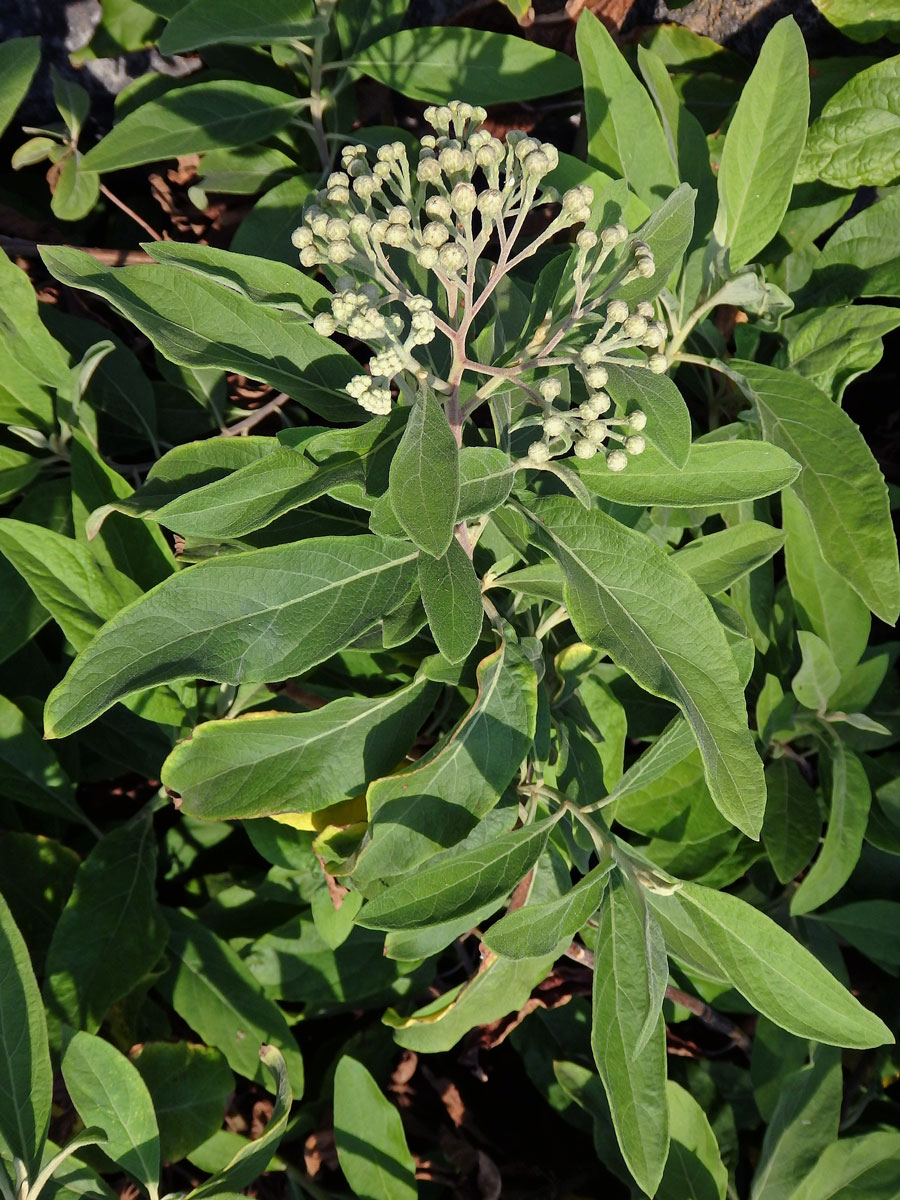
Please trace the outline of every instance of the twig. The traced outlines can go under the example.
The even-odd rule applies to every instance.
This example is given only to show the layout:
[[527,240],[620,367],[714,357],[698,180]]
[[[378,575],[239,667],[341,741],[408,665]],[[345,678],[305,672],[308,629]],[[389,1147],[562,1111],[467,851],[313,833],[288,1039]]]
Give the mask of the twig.
[[156,241],[163,240],[161,235],[138,214],[107,188],[105,184],[100,184],[100,192],[110,200],[111,202],[132,219]]
[[40,243],[29,240],[0,234],[0,247],[10,255],[16,257],[38,259],[42,247],[55,248],[76,248],[92,256],[100,262],[113,266],[150,263],[154,261],[146,252],[139,250],[109,249],[93,247],[70,247],[65,243]]
[[286,393],[280,393],[242,420],[221,430],[221,436],[231,437],[243,435],[260,423],[269,415],[283,406],[290,398]]

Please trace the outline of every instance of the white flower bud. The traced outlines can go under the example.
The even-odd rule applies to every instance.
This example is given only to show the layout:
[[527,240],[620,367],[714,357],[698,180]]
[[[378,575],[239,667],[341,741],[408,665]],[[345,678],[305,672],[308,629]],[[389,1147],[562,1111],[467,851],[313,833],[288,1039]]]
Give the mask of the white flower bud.
[[475,210],[478,197],[478,193],[473,185],[467,182],[460,182],[455,185],[451,193],[451,203],[455,211],[459,216],[464,217],[472,214]]
[[635,265],[636,272],[643,278],[652,278],[655,274],[656,269],[654,260],[649,255],[638,259]]
[[[540,143],[534,138],[525,136],[515,141],[514,146],[515,157],[520,163],[524,163],[525,158],[533,152],[539,151],[540,147]],[[509,138],[507,140],[509,144]]]
[[438,250],[428,244],[419,249],[416,255],[417,262],[424,270],[432,270],[438,263],[439,259]]
[[436,183],[442,178],[442,172],[439,162],[434,158],[427,158],[419,161],[416,171],[416,175],[418,180],[423,183]]
[[370,237],[373,243],[379,243],[385,240],[386,233],[389,227],[387,220],[380,219],[373,222],[370,231]]
[[373,223],[371,218],[365,214],[356,214],[351,220],[349,224],[350,232],[361,239],[365,237],[369,232]]
[[336,205],[344,205],[348,203],[350,195],[348,188],[344,186],[336,186],[328,189],[326,195],[327,201]]
[[562,435],[566,429],[566,423],[561,415],[553,414],[544,418],[542,424],[544,432],[548,437],[552,437]]
[[574,446],[574,452],[575,456],[581,459],[591,459],[597,452],[597,447],[586,439],[582,438],[575,441]]
[[658,348],[662,341],[662,336],[656,323],[651,323],[648,327],[643,339],[642,345],[649,348]]
[[652,373],[662,375],[668,370],[668,361],[665,354],[654,354],[648,360],[647,365]]
[[430,134],[426,134],[420,139],[420,143],[423,148],[430,149],[434,149],[436,145],[436,138]]
[[409,229],[404,225],[394,223],[388,225],[384,235],[384,240],[389,246],[397,248],[405,247],[409,241]]
[[612,226],[601,229],[600,238],[603,246],[609,248],[617,246],[626,240],[628,235],[627,229],[622,223],[618,223]]
[[384,182],[391,178],[392,172],[391,166],[384,162],[380,161],[375,163],[373,170],[373,175],[375,179],[379,181],[379,185],[383,185]]
[[651,247],[644,241],[636,240],[631,243],[632,252],[637,258],[646,257],[653,257]]
[[479,125],[487,119],[487,112],[485,108],[479,105],[472,106],[470,118],[474,124]]
[[491,141],[491,135],[489,131],[485,129],[478,129],[468,136],[467,143],[468,148],[474,153],[479,149]]
[[579,250],[586,252],[594,248],[597,244],[597,235],[591,231],[587,230],[582,230],[577,235],[575,241]]
[[438,161],[441,169],[448,174],[454,174],[462,172],[465,168],[466,160],[464,153],[458,148],[448,147],[440,151],[438,157]]
[[477,165],[485,169],[497,166],[502,162],[505,156],[505,151],[502,143],[498,139],[493,138],[489,141],[479,146],[475,153],[475,160]]
[[412,218],[410,211],[405,205],[395,205],[388,213],[388,220],[390,224],[397,225],[410,226]]
[[329,219],[325,231],[325,239],[330,242],[338,242],[346,240],[349,236],[350,228],[348,222],[341,218],[334,217]]
[[563,194],[561,203],[563,213],[573,218],[583,211],[584,205],[579,189],[573,188],[568,190]]
[[442,268],[449,273],[452,274],[459,272],[463,267],[467,260],[467,256],[461,247],[453,241],[443,247],[439,252],[439,261]]
[[628,338],[639,339],[643,338],[647,331],[648,325],[647,320],[643,317],[636,315],[630,315],[624,322],[623,329]]
[[426,214],[431,217],[446,221],[450,220],[452,216],[452,209],[449,200],[442,196],[431,196],[426,200],[425,207]]
[[561,394],[562,387],[561,381],[557,378],[545,378],[540,380],[537,386],[538,392],[546,402],[551,403]]
[[644,438],[639,435],[634,435],[626,438],[624,446],[627,453],[633,455],[638,455],[643,453],[646,444]]
[[302,249],[313,244],[313,233],[308,227],[301,227],[293,231],[291,240],[295,248]]
[[335,187],[348,187],[350,182],[348,175],[343,172],[333,172],[328,178],[326,187],[330,188]]
[[636,305],[636,314],[645,317],[648,321],[653,318],[655,313],[654,307],[649,301],[641,301]]
[[478,196],[477,207],[483,219],[487,221],[494,221],[501,215],[503,207],[503,195],[498,189],[487,189]]
[[336,265],[340,265],[352,258],[354,253],[352,246],[348,240],[330,243],[327,250],[327,257],[329,262]]
[[316,315],[313,321],[313,327],[315,331],[322,336],[329,337],[337,330],[337,323],[331,314],[322,312]]
[[598,391],[592,395],[583,407],[586,407],[590,414],[590,416],[595,418],[609,411],[611,404],[611,400],[608,394],[604,391]]
[[585,382],[589,389],[594,390],[602,389],[608,381],[608,372],[606,368],[601,366],[597,366],[590,369],[584,376]]
[[318,265],[321,260],[317,250],[311,246],[307,246],[300,251],[300,262],[305,267],[312,267]]
[[577,410],[580,417],[585,421],[590,421],[596,418],[599,414],[590,400],[580,403]]
[[313,234],[317,237],[324,237],[326,233],[330,219],[326,214],[320,212],[313,216],[310,222],[310,227]]
[[559,164],[559,153],[556,147],[550,143],[544,142],[540,146],[540,150],[547,158],[552,172]]
[[647,422],[647,416],[642,410],[635,410],[628,414],[626,419],[630,427],[636,432],[643,430],[646,426]]
[[607,320],[615,324],[620,324],[627,320],[629,316],[629,308],[625,301],[616,299],[610,302],[607,307],[606,312]]
[[608,426],[602,421],[595,420],[586,423],[583,429],[583,434],[588,440],[592,444],[599,446],[605,441],[608,435]]
[[381,181],[377,179],[371,174],[363,174],[353,180],[352,187],[355,194],[364,200],[370,199],[373,194],[381,188]]
[[606,465],[608,469],[614,472],[619,472],[625,469],[628,464],[628,456],[624,451],[618,450],[614,450],[606,456]]
[[536,441],[528,447],[527,458],[534,463],[543,463],[549,461],[551,454],[549,447],[543,441]]
[[604,356],[602,347],[594,343],[588,343],[579,353],[579,361],[583,367],[591,367],[601,362]]
[[525,175],[533,179],[542,179],[551,169],[551,165],[548,156],[539,149],[533,151],[522,160],[522,168]]

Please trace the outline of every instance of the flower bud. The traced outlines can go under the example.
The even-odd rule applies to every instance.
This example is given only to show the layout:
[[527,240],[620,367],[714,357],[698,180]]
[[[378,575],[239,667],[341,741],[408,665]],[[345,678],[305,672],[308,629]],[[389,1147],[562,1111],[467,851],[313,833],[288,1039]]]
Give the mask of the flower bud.
[[628,338],[637,339],[643,338],[647,331],[648,324],[645,318],[637,315],[630,315],[624,322],[623,329]]
[[556,378],[544,378],[538,383],[537,388],[539,393],[546,402],[550,403],[558,397],[562,389],[561,381]]
[[461,172],[465,169],[466,159],[461,149],[449,147],[440,151],[437,159],[442,170],[449,174],[456,174]]
[[376,179],[372,174],[365,174],[353,179],[352,187],[355,194],[365,201],[369,199],[381,186],[381,181]]
[[543,178],[551,169],[551,165],[548,156],[539,149],[531,152],[522,160],[522,168],[525,175],[530,178],[537,180]]
[[354,215],[349,224],[350,232],[361,239],[365,237],[369,232],[373,223],[371,218],[365,214],[358,213]]
[[611,301],[608,305],[606,311],[607,320],[615,324],[620,324],[626,321],[629,316],[629,309],[627,303],[622,300],[617,299]]
[[488,168],[499,165],[505,156],[503,145],[498,139],[493,139],[479,146],[475,153],[475,163],[482,168]]
[[610,397],[606,391],[599,391],[592,395],[589,402],[594,413],[598,416],[609,411],[612,403]]
[[354,252],[349,240],[341,240],[329,244],[327,252],[328,261],[335,265],[343,264],[353,257]]
[[462,217],[471,215],[475,210],[478,198],[478,194],[474,186],[467,182],[460,182],[455,185],[451,193],[451,204],[457,214]]
[[588,370],[584,376],[586,385],[592,390],[598,390],[603,388],[608,380],[608,372],[606,368],[602,366],[597,366]]
[[373,222],[370,231],[370,237],[373,243],[379,243],[385,240],[386,233],[389,227],[387,221],[383,219],[379,219]]
[[455,274],[461,270],[467,261],[467,256],[461,247],[455,241],[443,246],[439,252],[439,261],[442,268],[450,274]]
[[652,355],[648,360],[647,365],[651,372],[655,374],[664,374],[668,369],[668,361],[666,355],[661,353]]
[[330,242],[339,242],[347,239],[349,235],[350,229],[349,223],[341,218],[334,217],[329,219],[325,231],[325,239]]
[[612,226],[601,229],[600,236],[601,242],[604,247],[609,248],[615,247],[625,241],[628,235],[626,227],[622,223],[618,223]]
[[639,432],[645,428],[647,421],[647,416],[642,410],[635,410],[628,414],[626,419],[629,425],[635,432]]
[[337,330],[337,323],[331,314],[323,312],[316,315],[313,321],[313,327],[315,331],[322,336],[329,337]]
[[310,227],[314,235],[318,237],[324,237],[326,233],[330,219],[325,213],[318,213],[311,218]]
[[320,261],[319,252],[312,246],[307,246],[300,251],[300,262],[305,267],[310,267],[318,265]]
[[313,242],[313,233],[308,227],[301,227],[293,231],[291,239],[295,248],[300,249],[310,246]]
[[[594,366],[602,361],[604,354],[602,347],[594,343],[588,343],[579,353],[579,360],[582,366],[587,367]],[[604,386],[602,384],[597,386]]]
[[384,241],[390,246],[396,248],[401,248],[407,246],[409,239],[409,230],[405,225],[394,223],[390,223],[384,234]]
[[525,158],[529,156],[532,152],[537,152],[540,148],[540,144],[535,138],[525,136],[515,142],[514,149],[515,157],[520,163],[524,163]]
[[646,444],[644,438],[639,435],[634,435],[626,438],[624,446],[627,453],[633,455],[638,455],[643,453]]
[[452,218],[452,210],[449,200],[442,196],[431,196],[426,200],[425,207],[426,214],[430,217],[448,221]]
[[656,323],[650,323],[642,341],[642,346],[650,348],[656,348],[661,344],[662,336]]
[[623,450],[614,450],[606,456],[606,465],[608,469],[614,472],[620,472],[626,468],[628,464],[628,456]]
[[344,205],[348,203],[350,194],[347,186],[338,186],[327,189],[326,196],[327,201],[336,205]]
[[329,188],[336,187],[348,187],[350,182],[348,175],[343,172],[333,172],[328,178],[326,186]]
[[591,442],[583,437],[574,442],[574,454],[581,459],[591,459],[597,452],[597,447]]
[[424,245],[438,249],[448,241],[449,237],[449,232],[444,224],[432,221],[427,224],[422,231],[422,241]]
[[566,429],[566,423],[562,416],[555,414],[543,418],[542,426],[546,436],[551,437],[562,435]]
[[410,226],[412,218],[410,211],[405,205],[396,205],[388,211],[388,220],[390,224],[397,225]]
[[649,321],[654,317],[655,310],[653,305],[647,301],[640,301],[637,305],[635,310],[638,316],[642,316]]
[[649,255],[638,259],[635,265],[636,272],[643,278],[652,278],[655,274],[656,270],[654,260]]
[[593,445],[600,446],[605,441],[608,435],[608,428],[604,422],[597,420],[587,422],[582,431],[584,435]]
[[575,241],[579,250],[586,252],[594,248],[597,244],[598,239],[596,234],[588,230],[582,230],[577,235]]
[[417,166],[416,173],[418,181],[425,183],[436,183],[442,178],[442,172],[439,162],[434,158],[426,158],[420,160]]
[[534,463],[543,463],[549,461],[551,454],[549,447],[543,441],[535,441],[528,447],[527,458]]

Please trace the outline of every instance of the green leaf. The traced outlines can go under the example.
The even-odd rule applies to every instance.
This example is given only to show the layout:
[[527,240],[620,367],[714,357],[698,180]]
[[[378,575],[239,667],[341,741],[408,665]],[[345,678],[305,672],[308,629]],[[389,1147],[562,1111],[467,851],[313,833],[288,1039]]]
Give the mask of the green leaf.
[[790,488],[782,494],[782,521],[786,535],[785,550],[786,570],[798,623],[813,632],[827,644],[838,667],[843,673],[857,664],[867,646],[871,623],[868,607],[840,574],[827,564],[817,544],[814,528],[805,508]]
[[303,100],[260,84],[228,79],[201,82],[168,91],[158,99],[147,101],[126,116],[83,157],[83,169],[88,171],[104,173],[221,147],[234,148],[258,142],[278,132],[287,125],[303,106]]
[[223,1057],[216,1049],[184,1042],[160,1042],[143,1042],[132,1060],[149,1091],[159,1127],[160,1152],[163,1162],[178,1162],[221,1128],[229,1098],[235,1087],[234,1078]]
[[358,70],[412,99],[439,104],[462,95],[471,104],[491,104],[533,99],[575,89],[580,85],[580,74],[576,64],[565,54],[517,37],[481,30],[449,26],[405,29],[381,39],[355,56],[354,65]]
[[842,222],[815,260],[815,267],[798,299],[798,307],[855,301],[859,297],[900,295],[900,273],[896,261],[900,252],[900,238],[898,234],[898,218],[900,214],[900,193],[889,191],[885,197],[848,220]]
[[791,487],[809,516],[823,557],[858,593],[874,613],[892,625],[900,613],[900,573],[885,484],[875,460],[855,423],[820,391],[805,380],[767,366],[734,360],[731,365],[747,382],[746,392],[757,407],[765,439],[785,449],[803,468]]
[[637,230],[637,236],[651,247],[656,267],[654,275],[648,279],[638,279],[618,289],[615,295],[633,305],[642,300],[650,300],[656,297],[676,270],[681,268],[682,261],[691,241],[694,228],[694,212],[696,193],[688,184],[680,184]]
[[827,910],[817,918],[851,945],[887,972],[896,976],[900,971],[900,904],[890,900],[862,900]]
[[436,558],[445,554],[452,540],[459,502],[459,454],[456,441],[440,404],[432,391],[428,388],[420,393],[410,413],[405,430],[390,467],[390,497],[393,510],[401,526],[418,547]]
[[81,823],[85,818],[75,798],[74,786],[54,754],[18,707],[0,695],[0,795],[28,807]]
[[687,407],[673,380],[665,375],[658,375],[638,365],[624,368],[609,362],[607,391],[620,407],[623,415],[634,408],[644,411],[648,418],[646,432],[647,439],[671,465],[679,469],[684,468],[691,450],[691,422]]
[[780,20],[766,38],[756,65],[742,92],[737,108],[726,135],[718,173],[719,206],[714,235],[720,246],[729,248],[730,267],[738,267],[754,259],[776,234],[789,205],[797,165],[805,143],[810,102],[807,53],[803,37],[793,17]]
[[257,1180],[269,1164],[288,1125],[293,1096],[288,1064],[284,1056],[276,1046],[262,1045],[258,1051],[259,1059],[275,1082],[275,1104],[262,1135],[241,1148],[227,1164],[210,1178],[189,1192],[185,1200],[200,1200],[204,1197],[220,1197],[225,1193],[235,1193]]
[[610,804],[615,800],[623,800],[641,793],[657,781],[665,778],[672,770],[697,752],[697,743],[690,726],[683,717],[678,716],[668,725],[653,743],[629,768],[623,775],[609,795]]
[[515,469],[505,453],[493,447],[462,447],[459,452],[459,466],[460,488],[458,511],[456,515],[458,521],[475,519],[496,509],[508,498],[515,480]]
[[342,389],[359,367],[353,357],[300,321],[285,321],[278,312],[259,305],[208,278],[164,265],[108,268],[80,250],[43,247],[42,254],[50,272],[66,284],[100,295],[126,316],[172,361],[193,368],[221,367],[267,383],[331,420],[344,423],[357,420],[361,412]]
[[335,1142],[340,1166],[355,1195],[374,1200],[414,1200],[418,1195],[414,1162],[407,1145],[399,1112],[382,1093],[375,1080],[363,1065],[348,1055],[343,1055],[338,1063],[334,1079],[334,1112]]
[[675,469],[650,442],[641,456],[630,458],[627,469],[620,473],[611,472],[596,458],[588,460],[572,460],[570,464],[590,491],[604,499],[631,506],[669,505],[677,507],[717,506],[772,494],[796,479],[799,472],[798,464],[778,447],[759,442],[739,441],[692,444],[683,468]]
[[293,267],[248,254],[239,254],[214,247],[186,242],[148,242],[141,246],[157,262],[170,265],[213,280],[254,302],[310,318],[319,302],[329,300],[331,294],[321,283]]
[[811,953],[766,915],[735,896],[693,883],[683,883],[671,896],[648,892],[648,898],[659,918],[670,954],[710,978],[729,981],[760,1013],[791,1033],[832,1045],[865,1048],[892,1042],[892,1035],[879,1018],[864,1008]]
[[[653,1197],[661,1180],[669,1148],[668,1115],[665,1090],[666,1076],[665,1028],[660,1010],[667,977],[665,949],[656,939],[648,937],[647,910],[638,889],[618,873],[612,879],[601,905],[595,948],[591,1041],[592,1049],[607,1096],[618,1143],[628,1167],[641,1189]],[[658,938],[658,926],[650,915]],[[662,992],[658,989],[661,971]]]
[[54,215],[61,220],[70,221],[83,220],[93,209],[100,197],[100,177],[98,173],[84,169],[82,156],[78,152],[74,152],[65,159],[56,181],[51,201],[51,209]]
[[806,149],[797,177],[802,181],[818,178],[837,187],[850,189],[865,186],[879,186],[893,183],[900,172],[900,101],[897,84],[900,79],[900,55],[883,60],[855,75],[825,105],[821,114],[810,126]]
[[809,380],[839,403],[848,384],[877,365],[881,360],[883,352],[882,337],[900,325],[900,314],[897,310],[875,305],[848,305],[813,309],[784,321],[781,328],[786,340],[785,347],[788,367]]
[[600,903],[613,862],[611,857],[584,876],[571,890],[557,899],[541,904],[527,905],[509,912],[492,926],[484,936],[484,942],[494,953],[515,960],[549,954],[564,939],[571,940],[596,911]]
[[0,894],[0,1076],[0,1136],[14,1155],[23,1161],[32,1180],[40,1163],[49,1124],[52,1093],[52,1079],[45,1014],[34,972],[25,943],[6,902]]
[[827,644],[814,634],[801,630],[796,633],[802,656],[801,666],[791,681],[793,693],[801,704],[821,714],[825,712],[830,698],[840,684],[841,675]]
[[777,877],[782,884],[788,884],[807,866],[818,846],[821,824],[818,803],[815,792],[804,779],[797,765],[785,756],[768,763],[765,769],[767,788],[767,801],[762,837],[768,855]]
[[714,595],[727,590],[733,583],[770,559],[784,544],[784,533],[762,522],[750,520],[732,526],[725,530],[697,538],[674,554],[674,561],[707,595]]
[[[702,754],[709,791],[722,814],[750,837],[759,837],[765,801],[762,767],[746,725],[745,704],[735,665],[722,628],[707,600],[696,585],[642,534],[632,531],[600,511],[587,513],[567,497],[542,500],[535,506],[539,540],[560,560],[564,573],[566,606],[578,634],[588,644],[602,648],[646,690],[678,705],[690,722]],[[685,627],[693,631],[689,645],[682,636]]]
[[157,1199],[160,1168],[159,1133],[150,1095],[137,1069],[125,1056],[108,1042],[82,1030],[75,1034],[65,1050],[62,1061],[62,1071],[67,1090],[76,1110],[86,1125],[97,1126],[105,1131],[108,1140],[102,1145],[105,1153],[146,1188],[152,1200]]
[[791,1196],[789,1200],[855,1200],[863,1197],[867,1200],[893,1200],[900,1185],[900,1135],[895,1129],[890,1129],[838,1140],[827,1147],[811,1170]]
[[449,854],[436,864],[425,868],[392,885],[364,905],[356,922],[366,928],[386,929],[416,929],[445,922],[501,899],[513,889],[534,865],[545,847],[550,830],[558,818],[550,818],[493,839],[489,844]]
[[164,951],[167,930],[159,912],[155,886],[157,851],[151,818],[147,815],[111,831],[96,844],[78,869],[72,893],[56,927],[47,955],[44,990],[48,1011],[74,1028],[96,1033],[112,1005],[126,996],[154,967]]
[[840,891],[849,878],[860,856],[871,802],[871,790],[862,761],[834,734],[830,740],[827,762],[826,785],[830,782],[831,803],[825,838],[819,855],[791,899],[791,913],[797,916],[815,910]]
[[405,688],[374,699],[343,696],[314,711],[299,714],[253,713],[234,719],[208,722],[197,727],[190,739],[179,744],[163,765],[162,777],[166,787],[182,797],[182,812],[210,820],[260,817],[271,813],[314,812],[362,793],[370,780],[391,772],[404,757],[428,711],[436,688],[424,682],[416,682]]
[[692,1200],[725,1200],[728,1183],[728,1172],[722,1161],[718,1145],[707,1115],[692,1095],[673,1080],[667,1080],[666,1087],[669,1116],[670,1145],[664,1173],[654,1200],[683,1200],[688,1193]]
[[7,38],[0,47],[0,137],[4,133],[28,91],[41,58],[41,48],[40,37]]
[[278,261],[293,266],[297,260],[297,251],[290,238],[297,226],[298,214],[307,198],[317,185],[318,174],[296,174],[278,184],[263,195],[240,225],[230,246],[231,251]]
[[264,993],[231,947],[198,919],[185,911],[169,911],[167,917],[171,929],[168,948],[173,960],[172,968],[156,985],[179,1015],[207,1044],[219,1050],[233,1070],[246,1078],[268,1086],[260,1055],[261,1047],[269,1041],[284,1054],[291,1086],[298,1098],[303,1092],[303,1061],[282,1011]]
[[576,29],[576,48],[584,79],[587,158],[595,165],[615,176],[622,175],[632,190],[653,209],[679,184],[678,172],[652,101],[624,58],[603,23],[586,8],[582,13]]
[[817,8],[843,34],[859,42],[872,42],[886,36],[897,42],[900,37],[900,18],[893,0],[813,0]]
[[438,559],[421,553],[418,560],[418,574],[422,600],[433,636],[442,655],[452,663],[463,662],[473,649],[481,633],[484,616],[481,600],[481,585],[470,560],[458,541],[452,539],[446,552]]
[[419,760],[402,771],[375,781],[368,788],[367,801],[371,818],[370,840],[361,852],[354,870],[354,879],[362,885],[370,881],[412,871],[439,851],[459,843],[494,806],[516,774],[533,741],[537,708],[537,679],[534,668],[518,647],[505,641],[498,650],[480,662],[477,672],[478,692],[473,704],[452,731]]
[[318,16],[311,0],[259,0],[250,10],[242,0],[189,0],[170,20],[159,40],[160,53],[167,55],[179,54],[214,44],[253,45],[300,41],[328,33],[328,20]]
[[45,709],[45,737],[62,737],[88,724],[118,700],[151,685],[196,677],[235,684],[272,681],[298,674],[335,653],[378,622],[400,602],[411,586],[416,555],[407,544],[361,536],[316,539],[210,560],[170,577],[112,618],[75,661],[62,682],[51,693]]

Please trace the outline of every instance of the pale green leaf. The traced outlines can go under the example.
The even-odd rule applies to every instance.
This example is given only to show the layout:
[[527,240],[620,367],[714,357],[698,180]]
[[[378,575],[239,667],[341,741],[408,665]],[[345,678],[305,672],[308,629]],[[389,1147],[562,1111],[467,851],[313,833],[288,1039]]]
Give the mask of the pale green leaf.
[[847,305],[812,309],[782,323],[788,366],[839,402],[850,382],[874,368],[881,360],[883,352],[882,337],[900,325],[900,314],[897,310],[875,305]]
[[722,1161],[716,1138],[706,1113],[691,1093],[672,1080],[667,1080],[666,1087],[669,1116],[670,1146],[665,1170],[654,1200],[725,1200],[728,1184],[728,1172]]
[[673,560],[709,596],[726,590],[738,579],[769,560],[784,545],[784,533],[762,522],[750,520],[741,522],[722,531],[697,538],[675,554]]
[[767,788],[767,801],[762,833],[762,839],[776,875],[782,884],[790,883],[807,865],[818,847],[821,824],[818,802],[815,792],[804,779],[796,763],[784,756],[768,763],[765,769]]
[[414,1162],[407,1146],[399,1111],[384,1095],[369,1071],[352,1056],[344,1055],[339,1060],[334,1078],[334,1113],[335,1141],[339,1163],[355,1195],[374,1200],[414,1200],[418,1195]]
[[687,406],[673,380],[666,375],[658,375],[639,365],[630,365],[627,369],[608,362],[608,380],[606,389],[624,414],[637,408],[647,415],[646,438],[673,467],[683,469],[691,452],[691,422]]
[[0,47],[0,136],[4,133],[29,89],[30,84],[40,61],[41,47],[39,37],[26,37],[22,38],[7,38]]
[[442,408],[433,391],[426,389],[420,393],[410,413],[405,430],[390,467],[390,503],[401,526],[418,547],[436,558],[446,552],[452,539],[459,501],[459,468],[457,444]]
[[796,635],[801,651],[801,664],[792,681],[792,691],[802,705],[819,713],[825,713],[830,698],[840,684],[841,675],[827,644],[814,634],[800,629]]
[[791,1196],[789,1200],[894,1200],[900,1189],[900,1134],[894,1129],[885,1129],[853,1137],[840,1139],[829,1146]]
[[872,42],[886,36],[897,42],[900,37],[900,17],[894,0],[813,0],[817,8],[842,34],[859,42]]
[[473,649],[480,635],[484,617],[481,599],[481,585],[470,559],[455,537],[444,554],[436,559],[425,553],[419,555],[418,574],[422,600],[433,637],[442,655],[452,663],[462,662]]
[[598,909],[613,861],[610,857],[585,876],[570,890],[557,899],[538,905],[527,905],[509,912],[493,925],[484,936],[485,943],[494,953],[513,959],[519,959],[549,954],[564,939],[571,939]]
[[254,45],[298,41],[328,33],[328,21],[319,16],[311,0],[257,0],[250,9],[243,0],[189,0],[169,21],[159,40],[160,53],[167,55],[180,54],[213,44]]

